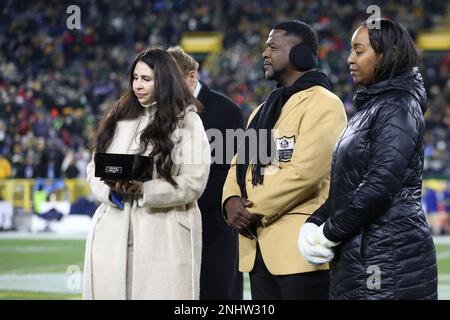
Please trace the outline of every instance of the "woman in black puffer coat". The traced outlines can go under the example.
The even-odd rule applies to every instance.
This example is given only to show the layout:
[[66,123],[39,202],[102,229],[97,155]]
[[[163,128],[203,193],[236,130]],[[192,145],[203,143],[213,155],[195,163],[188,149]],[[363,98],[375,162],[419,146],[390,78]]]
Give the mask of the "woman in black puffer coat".
[[[354,105],[357,110],[337,143],[333,156],[329,198],[307,221],[305,229],[300,232],[299,247],[313,246],[304,255],[309,261],[318,262],[313,258],[319,256],[332,258],[333,254],[326,255],[326,250],[334,251],[334,258],[330,264],[330,299],[437,299],[437,272],[435,248],[421,204],[421,193],[423,162],[423,139],[425,127],[423,115],[426,108],[426,95],[422,78],[415,67],[420,62],[420,57],[412,39],[402,26],[390,20],[381,19],[379,29],[369,29],[367,24],[362,24],[355,32],[352,38],[352,50],[348,60],[354,82],[363,87],[354,97]],[[307,233],[308,226],[316,228],[313,238],[301,233]]]

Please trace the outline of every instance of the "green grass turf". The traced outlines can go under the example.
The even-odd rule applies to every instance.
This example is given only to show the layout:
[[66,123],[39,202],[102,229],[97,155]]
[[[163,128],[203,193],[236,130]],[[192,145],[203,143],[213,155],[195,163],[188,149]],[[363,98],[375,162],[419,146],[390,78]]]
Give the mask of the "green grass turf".
[[439,274],[445,274],[449,276],[450,276],[450,244],[437,244],[436,246],[436,250],[438,258],[438,270]]
[[81,300],[81,294],[74,294],[52,293],[24,291],[0,291],[0,300]]
[[55,272],[66,272],[68,265],[77,265],[82,266],[84,257],[84,250],[85,240],[52,240],[30,239],[17,240],[15,239],[0,239],[0,274],[11,273],[17,273],[15,274],[26,273]]
[[[53,273],[58,273],[67,275],[67,267],[77,265],[81,270],[83,265],[85,240],[33,239],[0,239],[0,276],[13,274],[16,275],[27,275]],[[50,300],[57,299],[81,299],[81,293],[66,293],[8,290],[2,289],[0,281],[0,299],[31,299],[35,300],[40,299]],[[439,297],[450,298],[450,243],[436,244],[438,260],[439,281],[440,289],[446,291]],[[249,287],[247,274],[245,286],[247,297],[249,294]]]

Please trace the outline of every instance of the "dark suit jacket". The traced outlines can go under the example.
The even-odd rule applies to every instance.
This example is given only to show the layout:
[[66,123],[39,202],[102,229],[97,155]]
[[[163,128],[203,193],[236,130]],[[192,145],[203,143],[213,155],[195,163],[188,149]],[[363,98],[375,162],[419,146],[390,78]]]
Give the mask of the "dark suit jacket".
[[[228,159],[222,159],[222,164],[213,162],[218,154],[212,150],[213,163],[211,165],[210,174],[205,191],[198,202],[202,214],[203,234],[203,244],[200,287],[200,299],[243,299],[243,275],[238,270],[238,239],[236,230],[226,224],[221,211],[221,200],[223,187],[233,154],[228,155]],[[205,84],[201,82],[202,87],[197,98],[203,104],[204,109],[200,114],[202,121],[211,143],[211,133],[207,129],[215,129],[221,132],[223,139],[223,155],[226,156],[226,144],[234,141],[226,141],[226,129],[233,129],[244,128],[242,113],[238,106],[225,96],[208,88]],[[234,152],[236,152],[236,144],[234,140],[235,145]]]

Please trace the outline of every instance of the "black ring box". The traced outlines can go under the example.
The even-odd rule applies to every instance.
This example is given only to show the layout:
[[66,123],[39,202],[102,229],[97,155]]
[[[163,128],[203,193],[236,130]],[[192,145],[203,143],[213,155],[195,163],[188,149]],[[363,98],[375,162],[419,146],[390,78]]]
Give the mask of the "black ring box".
[[153,158],[147,156],[128,154],[106,153],[95,153],[94,157],[95,169],[95,177],[99,177],[103,180],[118,180],[129,181],[133,180],[144,181],[151,180],[153,171]]

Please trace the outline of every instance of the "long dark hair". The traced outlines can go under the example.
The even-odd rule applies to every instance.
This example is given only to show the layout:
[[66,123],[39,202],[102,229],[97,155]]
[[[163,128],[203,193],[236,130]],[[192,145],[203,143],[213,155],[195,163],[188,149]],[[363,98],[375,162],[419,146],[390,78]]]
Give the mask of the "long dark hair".
[[133,91],[133,75],[136,64],[141,61],[148,65],[154,72],[154,93],[151,101],[156,103],[156,110],[153,121],[142,131],[140,138],[140,147],[139,154],[144,154],[150,142],[154,146],[150,155],[154,160],[158,174],[173,185],[177,185],[170,173],[173,163],[170,156],[175,143],[171,139],[171,134],[175,129],[187,106],[194,105],[201,111],[201,103],[192,96],[184,80],[182,73],[174,59],[166,50],[159,48],[150,48],[143,51],[136,56],[129,69],[129,87],[112,109],[105,112],[91,143],[91,150],[100,153],[105,152],[110,145],[114,136],[117,122],[121,120],[135,119],[142,115],[145,110],[138,101]]
[[367,20],[360,25],[366,26],[368,29],[370,43],[372,47],[377,54],[383,54],[379,62],[375,67],[374,72],[374,83],[385,80],[390,79],[394,76],[410,71],[421,63],[421,57],[419,51],[410,35],[402,25],[392,20],[385,18],[381,18],[374,21],[380,23],[380,28],[369,26]]

